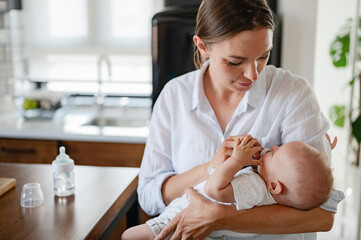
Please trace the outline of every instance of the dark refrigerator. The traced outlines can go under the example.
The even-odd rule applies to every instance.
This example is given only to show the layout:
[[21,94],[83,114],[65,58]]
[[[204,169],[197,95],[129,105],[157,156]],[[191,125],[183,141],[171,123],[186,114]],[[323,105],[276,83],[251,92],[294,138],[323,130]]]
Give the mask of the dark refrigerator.
[[184,6],[180,7],[171,7],[155,15],[152,20],[152,77],[153,85],[152,100],[154,104],[161,90],[168,81],[173,78],[195,69],[193,62],[193,38],[195,26],[195,20],[198,8],[191,6]]
[[[154,15],[152,19],[152,84],[153,88],[152,95],[153,106],[164,85],[171,79],[196,69],[193,62],[193,53],[194,49],[193,38],[196,22],[197,11],[201,1],[197,0],[181,1],[177,0],[165,0],[166,8],[162,11]],[[281,46],[281,21],[276,12],[277,6],[275,1],[270,1],[270,7],[273,9],[275,18],[278,23],[278,28],[274,35],[274,46],[268,64],[272,64],[278,67],[280,66]]]

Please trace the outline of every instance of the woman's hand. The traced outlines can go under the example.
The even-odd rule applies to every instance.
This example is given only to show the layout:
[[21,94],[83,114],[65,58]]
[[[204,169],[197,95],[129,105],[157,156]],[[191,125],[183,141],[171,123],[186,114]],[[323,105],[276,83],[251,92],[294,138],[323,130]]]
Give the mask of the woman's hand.
[[213,227],[214,220],[217,216],[217,204],[211,202],[198,194],[194,189],[190,188],[185,190],[185,192],[188,196],[190,200],[189,206],[173,218],[171,222],[166,226],[156,238],[156,240],[160,240],[164,239],[174,231],[174,233],[170,239],[170,240],[183,239],[203,239],[207,236],[214,230]]
[[233,149],[235,139],[234,139],[231,137],[230,137],[225,140],[222,143],[220,147],[216,153],[210,161],[208,162],[209,166],[215,168],[222,164],[225,161],[231,156]]

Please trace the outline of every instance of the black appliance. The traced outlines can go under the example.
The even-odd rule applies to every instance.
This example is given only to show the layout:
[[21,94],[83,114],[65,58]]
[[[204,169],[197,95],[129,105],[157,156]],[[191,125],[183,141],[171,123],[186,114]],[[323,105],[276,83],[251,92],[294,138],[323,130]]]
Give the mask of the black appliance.
[[178,0],[165,0],[165,5],[166,7],[173,6],[193,6],[197,8],[198,8],[202,1],[203,0],[180,0],[182,1]]
[[[202,0],[186,0],[182,1],[176,0],[165,0],[166,9],[154,15],[152,19],[152,83],[153,87],[152,96],[153,106],[164,85],[171,79],[196,69],[193,62],[193,53],[194,49],[193,38],[196,22],[197,10]],[[274,35],[274,45],[268,64],[272,64],[278,67],[280,66],[281,46],[281,24],[279,16],[275,13],[275,18],[278,23],[278,29]],[[275,1],[269,1],[271,9],[276,12],[277,5]]]
[[21,7],[21,0],[0,0],[0,12],[6,12],[10,10],[19,10],[23,9]]
[[152,20],[152,65],[153,77],[152,81],[153,86],[152,97],[153,105],[165,84],[171,79],[196,69],[193,62],[193,38],[195,26],[195,21],[198,7],[190,6],[183,6],[181,7],[171,7],[155,15]]

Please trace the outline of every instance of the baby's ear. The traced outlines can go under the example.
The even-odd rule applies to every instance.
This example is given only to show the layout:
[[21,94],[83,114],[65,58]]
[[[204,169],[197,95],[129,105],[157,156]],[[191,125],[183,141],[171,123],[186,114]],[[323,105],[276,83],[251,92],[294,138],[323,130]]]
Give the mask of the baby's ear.
[[267,189],[268,189],[270,193],[274,194],[278,194],[282,193],[283,187],[281,182],[277,180],[273,180],[272,182],[271,180],[267,182]]

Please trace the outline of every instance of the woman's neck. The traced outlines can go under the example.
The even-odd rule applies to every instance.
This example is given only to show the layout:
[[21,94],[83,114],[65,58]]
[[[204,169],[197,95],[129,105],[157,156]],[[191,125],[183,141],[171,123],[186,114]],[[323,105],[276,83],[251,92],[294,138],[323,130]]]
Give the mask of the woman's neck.
[[206,71],[203,80],[204,91],[207,98],[215,114],[223,133],[224,133],[226,128],[232,117],[239,103],[244,97],[244,93],[237,93],[227,89],[216,81],[212,81],[210,75]]
[[207,98],[210,99],[215,99],[218,101],[229,103],[237,103],[237,105],[243,99],[244,95],[244,93],[235,92],[230,89],[227,89],[222,83],[222,82],[216,80],[211,73],[209,67],[204,74],[203,81],[204,90]]

